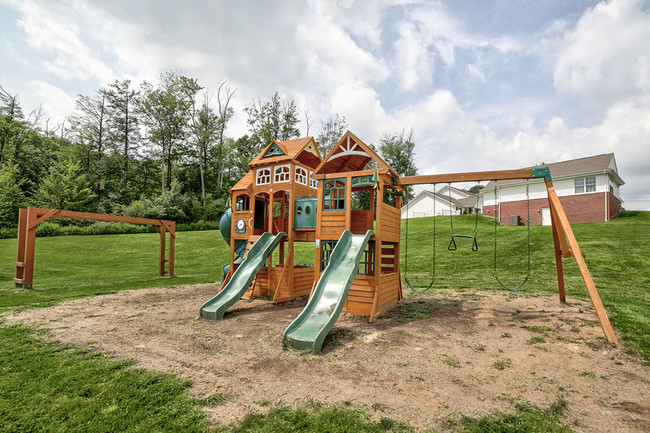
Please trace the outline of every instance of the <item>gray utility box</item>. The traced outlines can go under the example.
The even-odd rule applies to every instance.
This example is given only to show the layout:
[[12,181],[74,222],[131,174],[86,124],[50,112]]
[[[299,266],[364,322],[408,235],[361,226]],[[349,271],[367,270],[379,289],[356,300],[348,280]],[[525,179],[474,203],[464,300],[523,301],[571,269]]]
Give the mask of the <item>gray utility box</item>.
[[301,228],[316,228],[317,212],[317,196],[312,197],[304,197],[296,198],[295,203],[294,226],[296,229]]
[[517,215],[511,215],[510,220],[510,225],[513,226],[517,226],[521,225],[521,216]]

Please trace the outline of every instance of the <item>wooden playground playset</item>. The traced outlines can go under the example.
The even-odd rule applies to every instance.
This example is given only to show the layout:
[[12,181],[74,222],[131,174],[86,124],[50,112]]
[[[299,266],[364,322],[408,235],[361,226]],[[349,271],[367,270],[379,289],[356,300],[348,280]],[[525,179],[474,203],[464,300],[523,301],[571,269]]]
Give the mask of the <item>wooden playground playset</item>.
[[[555,190],[548,167],[509,170],[402,177],[368,146],[348,130],[326,157],[322,158],[312,137],[272,142],[248,164],[250,171],[231,189],[232,205],[221,221],[221,233],[230,245],[230,263],[224,267],[224,277],[219,293],[201,306],[200,313],[205,319],[221,320],[227,309],[240,299],[256,295],[272,297],[276,303],[310,294],[308,303],[300,314],[286,329],[282,338],[283,346],[319,353],[325,337],[342,312],[369,317],[370,321],[402,299],[402,278],[400,271],[401,208],[403,191],[411,185],[515,179],[538,179],[545,183],[552,217],[552,227],[560,301],[565,300],[562,258],[571,257],[575,259],[605,336],[613,344],[617,340],[579,247]],[[295,265],[294,246],[297,241],[314,243],[315,266]],[[353,198],[362,191],[368,191],[365,209],[353,210]],[[272,260],[275,249],[278,254],[277,261]]]
[[[370,322],[402,299],[402,278],[400,264],[401,209],[404,190],[411,185],[520,179],[534,179],[545,183],[550,208],[560,302],[565,300],[564,279],[562,259],[571,257],[575,259],[605,336],[610,343],[618,343],[615,335],[552,181],[548,167],[524,169],[402,177],[368,146],[348,130],[324,159],[312,137],[283,141],[273,141],[249,163],[249,171],[231,190],[232,204],[220,221],[221,234],[230,246],[230,260],[223,270],[223,280],[218,293],[200,307],[201,318],[221,320],[227,310],[240,299],[257,295],[271,297],[275,303],[309,295],[309,300],[301,313],[286,329],[282,338],[283,346],[319,353],[324,339],[342,312],[369,317]],[[95,214],[53,209],[28,208],[20,210],[18,232],[15,284],[16,288],[31,288],[33,283],[35,236],[37,225],[51,217],[84,219],[152,225],[160,235],[159,275],[174,276],[175,223],[170,221]],[[315,266],[295,265],[295,242],[308,242],[314,244]],[[167,231],[170,235],[168,257],[165,248]]]

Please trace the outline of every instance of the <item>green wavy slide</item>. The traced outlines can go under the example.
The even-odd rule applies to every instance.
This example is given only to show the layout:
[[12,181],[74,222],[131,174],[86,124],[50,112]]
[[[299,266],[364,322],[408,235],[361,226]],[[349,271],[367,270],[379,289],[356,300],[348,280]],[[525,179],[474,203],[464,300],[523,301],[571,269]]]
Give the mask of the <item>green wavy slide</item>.
[[369,229],[365,235],[354,235],[347,229],[342,234],[331,254],[329,263],[322,274],[309,301],[301,313],[284,331],[282,340],[284,349],[291,347],[300,350],[310,350],[315,354],[321,351],[324,338],[331,329],[338,318],[344,305],[350,288],[358,270],[359,262],[369,240],[374,233]]
[[223,289],[215,296],[203,304],[200,309],[200,317],[213,320],[221,320],[225,314],[226,310],[241,298],[249,288],[257,274],[264,265],[268,257],[281,241],[288,234],[281,232],[274,236],[270,232],[265,232],[260,237],[253,245],[249,251],[246,258],[235,271],[231,278]]

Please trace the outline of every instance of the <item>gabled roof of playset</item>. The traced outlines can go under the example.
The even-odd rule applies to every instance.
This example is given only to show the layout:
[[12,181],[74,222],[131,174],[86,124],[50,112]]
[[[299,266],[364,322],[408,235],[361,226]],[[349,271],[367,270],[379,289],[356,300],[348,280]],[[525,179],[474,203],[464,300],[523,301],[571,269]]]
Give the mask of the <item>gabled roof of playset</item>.
[[368,146],[357,137],[348,130],[316,169],[314,174],[324,174],[344,172],[362,171],[373,160],[380,168],[380,170],[387,170],[391,176],[398,178],[399,174]]
[[294,162],[298,161],[312,168],[316,168],[321,161],[321,157],[313,137],[306,137],[283,141],[274,140],[266,146],[262,152],[249,162],[249,168],[253,169],[255,166],[271,164],[279,162]]
[[251,169],[247,174],[238,181],[230,190],[230,191],[237,190],[244,190],[246,189],[253,183],[254,179],[254,173]]

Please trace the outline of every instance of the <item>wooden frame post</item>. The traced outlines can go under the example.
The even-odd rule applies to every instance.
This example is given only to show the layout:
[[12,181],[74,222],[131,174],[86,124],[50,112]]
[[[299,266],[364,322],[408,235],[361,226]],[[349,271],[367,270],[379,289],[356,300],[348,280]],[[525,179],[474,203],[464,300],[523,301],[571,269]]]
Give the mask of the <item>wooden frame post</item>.
[[[611,343],[618,344],[617,338],[614,332],[596,288],[585,261],[561,204],[551,180],[547,180],[546,184],[550,206],[550,210],[557,224],[559,238],[560,244],[564,237],[572,251],[570,255],[574,257],[576,261],[602,329],[607,339]],[[563,286],[563,279],[558,271],[558,280],[562,279]]]
[[[160,235],[159,276],[174,276],[175,235],[175,221],[160,220],[100,214],[41,208],[30,207],[26,209],[20,209],[19,214],[17,244],[16,267],[14,282],[15,288],[24,288],[31,289],[33,285],[35,242],[36,229],[38,225],[51,217],[116,222],[147,225],[152,225]],[[165,257],[166,232],[170,232],[169,251],[169,258]]]

